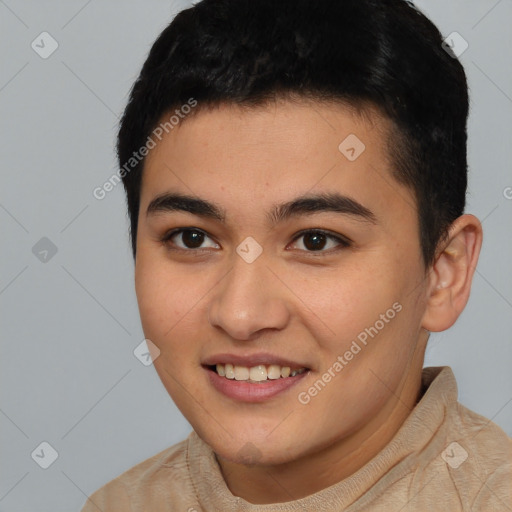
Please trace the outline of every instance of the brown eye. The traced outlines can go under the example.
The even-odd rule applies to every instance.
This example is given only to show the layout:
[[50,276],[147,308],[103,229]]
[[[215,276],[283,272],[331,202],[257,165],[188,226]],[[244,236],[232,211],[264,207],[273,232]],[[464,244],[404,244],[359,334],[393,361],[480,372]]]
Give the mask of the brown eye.
[[[321,230],[309,230],[300,233],[294,240],[294,242],[303,239],[302,243],[296,245],[299,245],[299,249],[304,250],[307,252],[318,252],[322,253],[327,252],[331,249],[349,247],[350,243],[348,240],[341,237],[330,234]],[[304,248],[300,247],[301,244]]]
[[304,246],[309,250],[315,251],[316,250],[320,250],[324,248],[327,240],[327,236],[322,233],[315,233],[314,232],[303,235],[304,242]]
[[204,238],[205,237],[203,233],[196,231],[189,230],[181,231],[181,239],[184,245],[188,248],[196,248],[200,247],[203,242]]
[[188,249],[199,249],[211,247],[218,248],[219,246],[214,243],[208,246],[201,246],[207,240],[212,240],[203,231],[192,228],[182,228],[173,231],[165,236],[161,241],[168,245],[172,245],[179,249],[187,250]]

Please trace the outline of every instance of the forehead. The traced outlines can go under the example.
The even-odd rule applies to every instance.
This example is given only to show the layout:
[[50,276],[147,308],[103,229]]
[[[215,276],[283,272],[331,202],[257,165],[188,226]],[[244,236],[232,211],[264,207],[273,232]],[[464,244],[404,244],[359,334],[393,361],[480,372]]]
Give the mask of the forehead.
[[389,121],[374,109],[366,108],[360,110],[338,103],[323,103],[310,101],[296,102],[282,100],[259,107],[243,108],[233,105],[222,105],[215,108],[199,110],[167,133],[146,158],[142,182],[141,209],[157,195],[171,189],[213,200],[223,205],[227,211],[231,208],[241,213],[244,206],[255,205],[275,204],[306,193],[328,193],[334,191],[352,197],[363,204],[372,204],[372,210],[403,215],[404,210],[415,210],[413,195],[409,189],[398,183],[392,174],[392,162],[387,148],[391,126]]

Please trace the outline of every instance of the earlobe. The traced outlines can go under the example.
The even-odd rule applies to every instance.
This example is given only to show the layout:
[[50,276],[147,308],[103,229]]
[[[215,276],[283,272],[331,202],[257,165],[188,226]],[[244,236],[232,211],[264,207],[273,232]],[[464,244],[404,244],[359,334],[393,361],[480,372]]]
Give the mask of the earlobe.
[[471,284],[482,243],[482,228],[478,219],[472,215],[466,214],[458,218],[451,226],[447,237],[434,263],[429,275],[429,285],[427,289],[427,304],[425,313],[422,320],[422,327],[428,331],[437,332],[445,330],[454,324],[466,305],[469,298]]

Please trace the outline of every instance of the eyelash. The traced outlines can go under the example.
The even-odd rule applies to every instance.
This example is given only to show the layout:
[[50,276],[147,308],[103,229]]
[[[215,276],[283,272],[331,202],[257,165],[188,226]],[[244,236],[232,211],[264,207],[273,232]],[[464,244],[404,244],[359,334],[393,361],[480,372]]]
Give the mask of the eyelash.
[[[320,234],[325,236],[329,239],[333,240],[339,243],[340,247],[332,249],[314,251],[300,250],[315,256],[320,256],[329,255],[336,251],[347,248],[352,246],[352,241],[345,237],[339,235],[335,235],[327,231],[320,229],[308,229],[300,231],[296,234],[292,241],[292,243],[296,242],[299,238],[309,234]],[[176,228],[167,233],[159,240],[168,247],[169,250],[178,251],[188,253],[204,251],[206,249],[196,248],[189,248],[185,249],[180,247],[171,247],[170,244],[171,240],[174,236],[187,231],[196,232],[204,234],[206,237],[211,238],[206,232],[198,228],[189,227],[187,228]]]

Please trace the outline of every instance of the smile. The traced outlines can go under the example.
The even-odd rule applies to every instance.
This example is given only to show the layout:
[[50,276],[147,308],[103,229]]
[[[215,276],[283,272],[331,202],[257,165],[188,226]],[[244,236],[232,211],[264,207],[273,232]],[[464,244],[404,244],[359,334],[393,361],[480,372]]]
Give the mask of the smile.
[[213,389],[229,399],[241,402],[252,403],[260,403],[284,395],[286,391],[294,387],[304,378],[310,374],[310,370],[305,367],[282,366],[275,364],[257,364],[253,366],[245,366],[229,363],[218,363],[202,366],[206,371],[208,379]]
[[230,380],[243,381],[251,383],[261,383],[266,381],[275,380],[291,377],[304,373],[307,369],[305,368],[292,369],[288,366],[281,366],[276,364],[266,365],[258,365],[250,367],[230,364],[219,364],[209,367],[220,376]]

